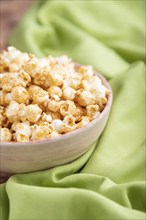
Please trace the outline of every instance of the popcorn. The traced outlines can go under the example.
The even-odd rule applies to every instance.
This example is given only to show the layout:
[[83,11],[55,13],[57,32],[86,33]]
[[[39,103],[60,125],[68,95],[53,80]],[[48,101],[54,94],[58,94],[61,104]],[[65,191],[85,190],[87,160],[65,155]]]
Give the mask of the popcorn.
[[78,124],[77,122],[77,127],[78,129],[81,128],[86,125],[90,122],[90,119],[86,116],[82,117],[82,119]]
[[100,113],[99,110],[99,106],[97,105],[90,105],[86,107],[87,111],[87,117],[89,117],[90,121],[91,121],[97,117]]
[[54,130],[55,130],[59,133],[63,132],[63,126],[64,124],[62,120],[56,119],[54,120],[53,120],[51,124]]
[[70,114],[69,114],[65,116],[63,120],[64,123],[72,127],[75,126],[75,118]]
[[48,92],[44,90],[40,87],[35,85],[33,85],[28,88],[28,92],[30,97],[33,101],[33,103],[35,103],[39,104],[43,103],[49,99],[49,97]]
[[0,72],[7,70],[9,70],[9,72],[15,72],[19,71],[22,67],[29,59],[29,55],[26,53],[21,53],[20,51],[13,47],[8,47],[8,51],[3,51],[2,55],[0,57],[0,61],[1,67]]
[[76,106],[74,102],[69,100],[65,101],[60,103],[60,111],[61,115],[65,116],[65,115],[69,114],[73,114],[71,115],[75,114],[76,110]]
[[0,90],[0,105],[6,106],[5,98],[7,94],[7,93],[2,90]]
[[3,106],[0,106],[0,129],[5,123],[6,125],[7,118],[5,114],[5,110]]
[[12,135],[9,129],[5,128],[0,128],[0,141],[5,142],[10,142],[12,139]]
[[26,87],[26,83],[20,78],[19,79],[19,74],[17,73],[8,74],[10,73],[4,73],[3,75],[2,73],[1,80],[1,84],[3,91],[9,92],[11,91],[13,87],[20,86]]
[[61,115],[60,112],[56,112],[48,111],[46,112],[48,116],[49,114],[52,118],[52,120],[57,119],[61,119]]
[[82,75],[78,74],[80,73],[75,72],[71,78],[70,77],[71,83],[70,84],[72,88],[76,89],[77,90],[80,86],[82,78]]
[[38,106],[37,104],[31,104],[27,106],[27,108],[26,112],[27,118],[30,122],[35,122],[33,123],[37,122],[37,121],[41,116],[42,111]]
[[76,104],[76,110],[74,114],[73,115],[75,119],[76,123],[77,122],[81,121],[82,117],[82,116],[86,115],[86,109],[84,109],[79,105]]
[[[4,101],[5,101],[6,105],[10,104],[11,101],[14,101],[13,97],[12,96],[11,92],[10,93],[6,93],[6,95],[5,94]],[[14,87],[15,88],[15,87]],[[16,101],[16,100],[15,100]]]
[[95,99],[93,95],[90,91],[86,91],[86,90],[81,89],[77,91],[76,100],[77,101],[79,105],[84,106],[90,105],[95,103]]
[[10,122],[14,122],[14,121],[18,120],[18,118],[19,104],[15,101],[11,101],[7,108],[6,109],[6,115]]
[[[48,82],[49,80],[50,85],[59,86],[61,86],[63,83],[63,76],[57,72],[53,71],[49,73],[47,77]],[[46,86],[46,83],[45,84]]]
[[62,91],[60,87],[56,86],[50,86],[48,90],[48,92],[49,96],[57,101],[59,101],[62,96]]
[[64,126],[63,127],[63,131],[66,133],[70,132],[76,129],[75,118],[70,114],[69,114],[65,116],[63,120]]
[[57,64],[58,63],[62,65],[62,66],[71,65],[72,65],[71,61],[72,60],[68,58],[68,57],[64,55],[60,57],[56,57]]
[[26,121],[27,117],[27,108],[25,104],[23,103],[22,102],[19,106],[19,109],[17,115],[18,113],[18,119],[22,121]]
[[60,136],[60,135],[57,131],[53,131],[49,136],[49,138],[54,138]]
[[52,122],[52,116],[49,114],[43,113],[42,116],[42,120],[50,123]]
[[33,58],[29,60],[25,65],[24,69],[33,79],[34,84],[39,85],[43,85],[48,74],[48,69],[49,63],[46,58],[40,58],[40,59],[35,57],[31,57]]
[[88,80],[83,80],[82,83],[83,88],[87,91],[91,92],[93,95],[96,101],[96,103],[101,102],[103,98],[104,101],[103,102],[105,102],[106,96],[107,95],[109,94],[109,90],[103,86],[101,81],[98,77],[94,76]]
[[17,122],[13,124],[12,127],[13,130],[17,132],[15,132],[15,137],[16,141],[21,142],[25,142],[29,141],[29,139],[31,135],[31,129],[29,123],[22,122],[22,123]]
[[47,138],[49,138],[51,131],[52,131],[48,125],[47,124],[45,125],[39,125],[41,126],[35,125],[31,126],[32,137],[30,138],[33,140],[41,140]]
[[75,97],[76,92],[73,88],[69,87],[67,87],[63,89],[63,98],[66,100],[73,100]]
[[4,91],[9,92],[11,91],[13,87],[20,86],[26,87],[29,83],[30,83],[31,79],[29,75],[23,71],[19,71],[21,72],[7,73],[8,72],[1,74],[0,73],[1,83],[1,87],[3,90]]
[[29,96],[27,91],[24,87],[20,86],[17,86],[13,88],[11,92],[11,95],[14,100],[19,103],[27,103],[28,99]]
[[83,79],[86,79],[87,80],[93,77],[94,73],[93,68],[92,66],[83,66],[79,67],[79,70],[78,71],[83,74]]
[[17,125],[21,124],[20,123],[20,122],[21,121],[17,120],[12,124],[11,129],[11,130],[16,131],[17,129]]
[[8,47],[8,51],[3,51],[0,55],[0,123],[1,141],[4,142],[30,142],[28,141],[47,139],[57,137],[77,129],[81,128],[89,123],[97,117],[104,109],[107,103],[110,92],[103,84],[101,80],[94,72],[92,66],[83,66],[76,64],[66,56],[56,57],[51,56],[44,58],[38,58],[34,55],[21,52],[13,47]]
[[71,74],[68,74],[65,78],[63,82],[63,86],[64,88],[69,87],[71,87],[76,90],[79,89],[81,83],[82,75],[80,75],[80,74],[75,72],[72,70]]
[[59,103],[58,102],[54,100],[50,100],[47,105],[47,109],[53,112],[57,112],[59,109]]
[[29,74],[23,70],[21,70],[20,72],[19,70],[18,76],[24,83],[24,87],[28,86],[31,82],[31,78]]

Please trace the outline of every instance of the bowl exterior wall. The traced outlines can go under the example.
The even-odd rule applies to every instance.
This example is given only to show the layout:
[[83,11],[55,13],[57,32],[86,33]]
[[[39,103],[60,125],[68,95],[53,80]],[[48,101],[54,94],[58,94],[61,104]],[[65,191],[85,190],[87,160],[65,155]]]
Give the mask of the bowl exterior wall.
[[58,140],[57,139],[51,142],[34,143],[30,145],[29,144],[23,145],[20,144],[8,146],[1,148],[1,171],[11,173],[22,173],[35,171],[49,168],[67,163],[73,161],[87,151],[96,140],[98,139],[104,128],[108,118],[109,112],[107,111],[105,115],[101,119],[98,123],[93,123],[89,129],[87,125],[84,130],[80,130],[80,128],[76,134],[70,134],[65,140],[63,137]]

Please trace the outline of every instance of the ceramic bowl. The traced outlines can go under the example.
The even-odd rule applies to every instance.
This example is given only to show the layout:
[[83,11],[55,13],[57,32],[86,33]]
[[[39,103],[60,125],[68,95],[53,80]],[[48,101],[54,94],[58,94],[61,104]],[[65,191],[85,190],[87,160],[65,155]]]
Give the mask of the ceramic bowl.
[[65,164],[70,162],[74,160],[84,154],[99,137],[101,134],[107,122],[111,107],[112,103],[112,91],[110,86],[106,79],[98,73],[96,73],[102,81],[102,82],[110,91],[110,96],[109,94],[107,105],[99,116],[91,122],[85,126],[79,129],[64,135],[46,140],[34,141],[26,143],[14,142],[7,142],[1,143],[0,150],[0,154],[1,160],[0,165],[1,177],[5,175],[2,175],[8,173],[10,174],[23,173],[42,170],[50,168],[56,166]]

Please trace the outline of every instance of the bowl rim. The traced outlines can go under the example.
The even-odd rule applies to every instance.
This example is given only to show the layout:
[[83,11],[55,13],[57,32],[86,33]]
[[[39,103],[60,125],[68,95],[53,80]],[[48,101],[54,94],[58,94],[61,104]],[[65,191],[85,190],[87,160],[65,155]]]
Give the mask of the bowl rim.
[[[93,72],[101,79],[101,80],[104,86],[110,90],[110,92],[108,96],[108,100],[106,105],[102,112],[92,121],[90,122],[86,125],[80,128],[65,134],[58,136],[46,139],[39,140],[35,140],[27,142],[0,142],[0,148],[5,147],[12,147],[12,145],[19,146],[17,145],[22,145],[24,147],[28,145],[34,145],[44,143],[53,143],[57,142],[63,139],[64,140],[71,138],[69,137],[74,137],[78,132],[82,132],[85,131],[91,127],[95,124],[99,122],[104,115],[109,111],[109,113],[111,108],[113,97],[112,89],[109,83],[105,77],[96,71]],[[76,63],[78,65],[82,65],[77,63]]]

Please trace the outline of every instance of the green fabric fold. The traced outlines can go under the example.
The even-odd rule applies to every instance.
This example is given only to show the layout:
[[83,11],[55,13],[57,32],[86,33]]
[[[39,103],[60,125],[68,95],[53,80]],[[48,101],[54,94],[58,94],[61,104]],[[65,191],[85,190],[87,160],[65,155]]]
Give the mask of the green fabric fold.
[[144,220],[146,216],[145,191],[145,135],[144,131],[145,121],[144,113],[145,107],[145,67],[144,18],[145,14],[144,7],[144,1],[37,1],[30,9],[12,34],[9,43],[21,50],[33,53],[41,57],[51,54],[58,56],[62,54],[66,54],[79,63],[90,64],[99,72],[109,79],[113,92],[114,99],[110,116],[105,129],[98,142],[93,145],[87,153],[71,163],[43,171],[26,174],[21,174],[13,176],[4,184],[0,185],[1,199],[0,206],[1,220],[35,220],[39,219],[44,220],[100,219],[119,220]]

